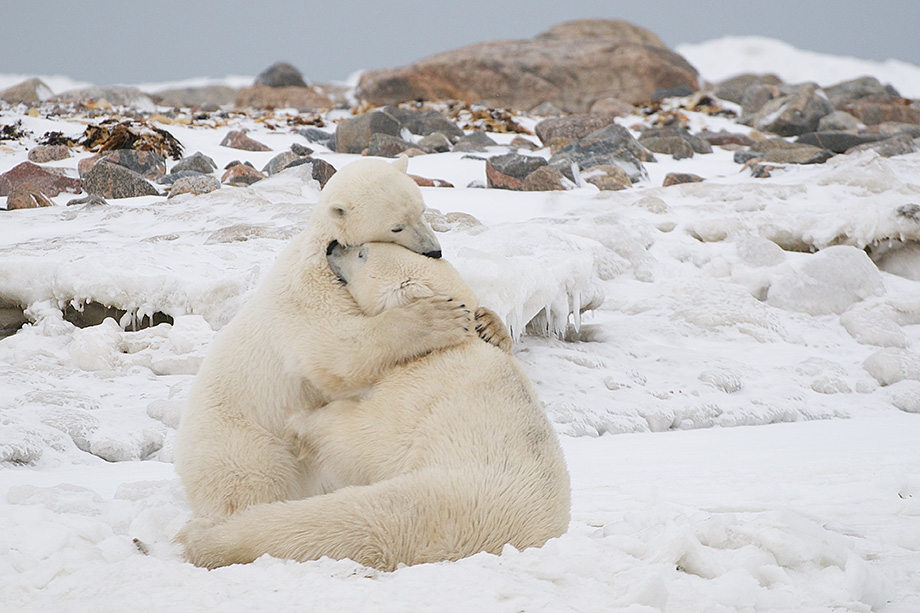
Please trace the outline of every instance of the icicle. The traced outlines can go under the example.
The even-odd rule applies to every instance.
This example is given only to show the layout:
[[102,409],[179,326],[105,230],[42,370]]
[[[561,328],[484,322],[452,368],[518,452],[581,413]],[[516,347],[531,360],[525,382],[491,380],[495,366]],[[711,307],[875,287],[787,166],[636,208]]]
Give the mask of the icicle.
[[572,294],[572,304],[573,324],[576,332],[580,331],[581,321],[581,301],[580,292],[576,291]]

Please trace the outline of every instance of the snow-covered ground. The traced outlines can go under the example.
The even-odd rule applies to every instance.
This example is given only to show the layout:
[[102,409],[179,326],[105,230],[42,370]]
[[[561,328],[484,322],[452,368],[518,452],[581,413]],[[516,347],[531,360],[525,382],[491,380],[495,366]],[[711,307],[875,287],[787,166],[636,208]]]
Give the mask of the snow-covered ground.
[[[538,549],[379,573],[346,561],[288,562],[265,558],[250,565],[206,571],[185,564],[172,539],[190,514],[170,460],[179,410],[210,341],[250,294],[282,248],[305,223],[320,191],[295,168],[245,189],[226,187],[202,197],[115,199],[108,207],[64,206],[74,195],[56,196],[57,207],[0,214],[0,296],[24,300],[35,323],[0,341],[0,458],[0,502],[0,608],[12,611],[158,610],[733,611],[916,611],[920,604],[920,253],[903,242],[920,240],[920,221],[908,214],[920,200],[920,153],[885,159],[870,153],[833,158],[823,165],[790,167],[758,180],[732,162],[732,153],[718,148],[713,154],[647,164],[651,180],[621,192],[599,192],[590,186],[566,192],[522,193],[465,187],[484,178],[484,163],[455,152],[412,158],[410,173],[451,181],[457,189],[423,188],[445,253],[480,296],[521,335],[515,348],[561,437],[573,481],[573,521],[567,534]],[[164,125],[190,152],[203,151],[222,166],[242,158],[259,168],[302,136],[238,117],[216,128]],[[93,299],[141,315],[165,311],[176,323],[128,332],[111,321],[82,330],[61,319],[61,306]],[[0,123],[19,121],[37,137],[51,129],[79,135],[84,125],[4,110]],[[218,146],[228,129],[242,127],[275,151],[251,154]],[[811,62],[809,53],[764,56],[758,73]],[[667,172],[693,172],[708,179],[704,183],[658,188]],[[525,323],[545,308],[555,335],[522,334]],[[693,115],[694,129],[746,131],[723,118]],[[27,158],[24,146],[0,145],[0,173]],[[909,95],[920,87],[920,78],[871,73]],[[337,168],[356,158],[312,146]],[[581,317],[565,316],[580,305],[599,306]],[[713,81],[720,76],[680,48]],[[73,169],[74,158],[52,164]]]

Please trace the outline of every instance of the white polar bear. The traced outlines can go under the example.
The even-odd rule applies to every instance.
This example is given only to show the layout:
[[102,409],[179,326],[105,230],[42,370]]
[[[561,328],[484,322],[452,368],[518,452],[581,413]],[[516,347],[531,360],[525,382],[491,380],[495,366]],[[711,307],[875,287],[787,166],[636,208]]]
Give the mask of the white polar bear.
[[286,422],[293,412],[313,410],[338,397],[351,395],[371,385],[391,366],[474,336],[469,309],[445,297],[433,296],[369,317],[362,313],[330,268],[325,254],[330,243],[353,245],[371,241],[390,241],[434,257],[441,256],[438,241],[423,219],[424,205],[420,190],[406,173],[406,158],[392,164],[377,160],[359,160],[341,169],[327,182],[306,229],[286,248],[251,299],[217,335],[197,375],[179,425],[176,466],[196,517],[217,519],[254,504],[301,498],[330,490],[319,467],[303,460],[284,438]]
[[[221,523],[202,522],[186,530],[186,555],[196,564],[210,567],[249,562],[264,554],[303,561],[323,557],[346,558],[389,571],[400,565],[458,559],[482,551],[497,553],[508,543],[520,549],[539,545],[566,532],[570,510],[570,482],[559,443],[522,368],[510,353],[472,336],[454,345],[393,368],[361,398],[338,400],[318,410],[293,414],[288,427],[308,461],[323,466],[329,477],[346,488],[298,501],[251,506]],[[472,306],[476,299],[447,261],[425,258],[393,244],[369,244],[359,247],[333,249],[328,258],[363,311],[370,317],[404,307],[418,300],[445,293]]]

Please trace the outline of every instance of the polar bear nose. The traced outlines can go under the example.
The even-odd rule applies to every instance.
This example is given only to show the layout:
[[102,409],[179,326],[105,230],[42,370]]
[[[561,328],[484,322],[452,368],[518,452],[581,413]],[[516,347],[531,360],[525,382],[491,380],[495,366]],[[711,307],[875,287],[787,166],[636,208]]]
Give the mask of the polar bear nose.
[[423,253],[424,256],[435,259],[439,259],[443,256],[441,250],[432,250],[434,251],[430,251]]

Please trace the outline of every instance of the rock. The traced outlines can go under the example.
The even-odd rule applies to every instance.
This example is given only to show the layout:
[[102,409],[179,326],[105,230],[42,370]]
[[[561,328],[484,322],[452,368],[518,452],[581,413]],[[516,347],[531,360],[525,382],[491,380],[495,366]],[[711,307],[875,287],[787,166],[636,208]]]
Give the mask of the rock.
[[774,74],[755,74],[747,73],[732,77],[721,82],[713,89],[713,94],[722,100],[726,100],[740,104],[745,93],[751,86],[758,85],[777,86],[782,84],[782,80]]
[[920,148],[910,136],[911,135],[901,134],[880,141],[867,143],[855,146],[845,152],[848,154],[868,150],[875,151],[880,157],[892,157],[917,152]]
[[841,110],[846,111],[868,126],[876,125],[886,122],[895,122],[911,124],[920,124],[920,108],[899,102],[885,102],[869,100],[863,100],[845,104]]
[[88,173],[96,162],[100,160],[102,156],[96,153],[95,155],[83,158],[78,160],[77,167],[78,173],[81,178],[85,178]]
[[302,158],[303,156],[298,155],[292,151],[286,151],[274,156],[263,168],[261,172],[269,176],[273,176],[282,170],[291,163]]
[[731,145],[752,146],[756,142],[751,138],[744,134],[728,132],[723,130],[717,133],[709,132],[701,132],[698,136],[707,142],[712,146],[721,146]]
[[646,29],[622,20],[592,19],[582,19],[561,23],[553,26],[536,36],[535,40],[573,40],[594,38],[616,40],[638,44],[647,45],[663,49],[668,49],[657,35]]
[[515,136],[509,144],[511,148],[518,149],[525,149],[531,151],[535,151],[541,148],[541,146],[528,139],[521,136]]
[[171,171],[173,173],[185,171],[193,171],[204,174],[211,174],[217,169],[217,165],[212,158],[200,152],[197,152],[189,156],[186,156],[172,166]]
[[0,298],[0,338],[13,334],[21,328],[28,320],[24,313],[25,307],[17,302]]
[[896,210],[896,214],[900,217],[916,222],[920,223],[920,204],[914,203],[910,203],[899,206]]
[[337,124],[335,135],[335,151],[342,153],[360,153],[368,147],[372,134],[387,134],[398,138],[401,133],[401,124],[389,114],[378,111],[373,112],[345,119]]
[[539,117],[555,117],[564,115],[564,112],[551,102],[542,102],[528,111],[528,115]]
[[712,153],[712,147],[710,143],[701,137],[690,134],[687,130],[676,124],[666,126],[652,127],[644,129],[637,141],[651,151],[658,152],[648,146],[642,141],[657,138],[662,139],[677,138],[689,144],[692,148],[692,152],[703,154],[707,154]]
[[441,133],[447,137],[453,142],[463,136],[463,131],[453,122],[437,111],[432,109],[426,110],[407,109],[393,106],[387,106],[381,110],[395,119],[413,134],[424,136],[437,132]]
[[299,87],[304,88],[308,87],[300,71],[288,62],[277,62],[266,69],[257,76],[254,82],[255,86],[265,86],[274,88],[289,87]]
[[879,141],[885,140],[888,136],[875,134],[856,134],[848,132],[838,131],[830,131],[820,132],[821,131],[804,134],[798,137],[795,142],[806,144],[829,150],[835,153],[842,153],[856,146]]
[[454,187],[454,185],[447,181],[440,179],[432,179],[410,174],[408,176],[414,180],[419,187]]
[[735,151],[733,155],[733,159],[734,163],[739,164],[746,164],[750,161],[756,159],[761,159],[764,154],[758,151]]
[[222,177],[220,182],[233,186],[247,186],[266,178],[266,175],[247,164],[238,163],[227,168]]
[[367,149],[364,151],[371,156],[394,158],[414,147],[414,144],[399,137],[386,134],[376,133],[371,135]]
[[39,164],[62,160],[71,157],[70,149],[65,145],[39,145],[34,147],[29,151],[28,156],[29,161]]
[[681,159],[692,158],[694,154],[693,147],[687,141],[675,136],[667,137],[648,137],[640,140],[640,144],[648,150],[655,153],[671,155],[677,160]]
[[690,173],[668,173],[663,180],[663,187],[667,187],[678,184],[702,182],[705,180],[698,175]]
[[572,185],[560,171],[547,165],[538,168],[526,176],[522,186],[524,191],[545,191],[566,190]]
[[654,156],[645,151],[627,129],[616,124],[611,124],[561,149],[550,158],[549,163],[568,176],[565,168],[573,162],[582,170],[601,165],[615,165],[625,169],[632,183],[649,177],[641,161],[654,161]]
[[336,170],[331,164],[321,159],[312,159],[312,178],[318,182],[321,188],[324,187],[329,178],[335,174]]
[[[740,102],[743,120],[757,113],[770,101],[780,97],[780,89],[776,86],[761,84],[754,84],[745,90]],[[750,121],[746,121],[743,123],[750,123]]]
[[631,187],[632,183],[629,176],[625,170],[619,166],[607,165],[599,165],[591,168],[580,174],[581,178],[586,182],[596,186],[603,191],[617,191]]
[[7,197],[7,210],[13,210],[46,207],[50,207],[54,205],[36,184],[26,182],[19,184],[13,188]]
[[239,91],[237,88],[219,85],[211,85],[201,87],[179,88],[160,91],[150,95],[159,106],[179,108],[194,108],[207,107],[218,108],[233,105]]
[[776,167],[759,163],[756,158],[745,163],[743,169],[750,170],[752,178],[767,178],[771,177],[771,173]]
[[651,101],[655,102],[670,98],[678,98],[691,96],[697,89],[696,87],[692,87],[689,85],[680,85],[675,87],[659,88],[654,91],[651,97]]
[[333,134],[317,128],[311,127],[303,128],[296,132],[312,143],[317,143],[326,144],[333,136]]
[[[378,105],[395,104],[405,101],[454,99],[470,103],[485,100],[500,108],[529,109],[549,101],[567,113],[585,113],[598,100],[614,96],[632,105],[648,101],[656,90],[684,86],[697,89],[698,73],[683,57],[658,44],[637,41],[658,40],[650,32],[623,22],[597,20],[589,28],[584,24],[566,29],[565,38],[552,28],[547,35],[528,40],[484,42],[428,57],[402,68],[365,72],[360,79],[356,93],[359,98]],[[570,38],[580,31],[593,33],[587,37]]]
[[818,132],[836,131],[852,131],[860,129],[863,125],[859,120],[849,113],[842,111],[835,111],[819,119],[818,128]]
[[78,194],[82,192],[82,183],[80,179],[71,178],[50,170],[45,169],[31,162],[25,161],[5,173],[0,174],[0,196],[8,196],[15,187],[24,183],[30,183],[34,185],[43,193],[50,197],[54,197],[63,191]]
[[424,150],[433,153],[447,152],[451,150],[451,141],[445,135],[440,132],[434,132],[420,139],[417,145]]
[[306,146],[299,143],[293,143],[291,146],[291,151],[300,157],[306,157],[312,155],[315,151],[311,148]]
[[778,164],[807,164],[822,163],[834,155],[833,152],[813,145],[789,142],[780,138],[771,138],[756,143],[752,149],[756,148],[758,152],[752,152],[756,157],[768,162]]
[[95,163],[84,179],[83,186],[87,193],[98,194],[108,199],[118,199],[145,196],[158,195],[158,191],[140,174],[123,166],[102,159]]
[[51,98],[51,102],[78,103],[98,108],[110,108],[114,106],[129,107],[141,111],[156,112],[156,105],[151,97],[137,88],[112,86],[113,87],[93,87],[71,90],[62,93]]
[[868,98],[876,101],[897,99],[901,97],[896,90],[890,86],[882,85],[875,77],[861,77],[824,88],[825,93],[833,106],[838,109],[843,108],[848,103]]
[[453,147],[453,151],[458,152],[482,152],[488,147],[499,145],[495,141],[484,132],[476,131],[464,136],[457,141]]
[[534,131],[544,146],[548,146],[555,151],[585,137],[594,132],[615,123],[614,117],[610,115],[571,115],[563,117],[545,119],[536,124]]
[[88,194],[87,196],[80,198],[73,199],[67,202],[65,206],[85,205],[85,208],[93,208],[101,206],[107,206],[108,202],[99,194]]
[[130,149],[123,149],[107,152],[101,159],[127,168],[139,174],[150,180],[155,180],[165,175],[166,171],[166,166],[165,159],[158,154],[152,151],[141,151]]
[[209,193],[218,189],[221,187],[221,183],[216,177],[209,175],[196,175],[198,176],[183,177],[174,182],[168,196],[169,199],[179,195],[189,193],[196,195]]
[[271,149],[265,145],[248,137],[244,131],[235,130],[227,133],[219,145],[231,148],[248,151],[271,151]]
[[33,106],[37,105],[53,96],[53,92],[44,82],[36,78],[32,78],[0,91],[0,100],[12,104],[23,104]]
[[631,104],[614,97],[607,97],[595,101],[591,106],[588,112],[592,114],[608,115],[618,117],[628,116],[636,112],[636,107]]
[[243,109],[249,108],[258,109],[293,108],[301,112],[318,111],[325,111],[335,107],[335,103],[330,96],[315,87],[282,87],[252,86],[254,87],[240,89],[233,104],[238,108]]
[[485,169],[486,175],[487,186],[491,188],[505,189],[519,191],[523,191],[523,179],[516,178],[501,172],[492,165],[490,160],[487,160]]
[[187,170],[180,170],[180,171],[167,174],[156,179],[156,183],[160,185],[171,185],[180,179],[192,177],[205,176],[210,176],[197,171]]
[[487,166],[490,166],[503,174],[517,179],[522,180],[539,168],[548,164],[544,158],[535,156],[527,156],[516,153],[509,153],[491,157],[487,162]]
[[768,101],[758,112],[754,120],[754,127],[760,130],[774,133],[783,136],[792,136],[816,131],[819,120],[834,110],[830,103],[820,92],[819,88],[813,84],[809,84],[796,93]]

